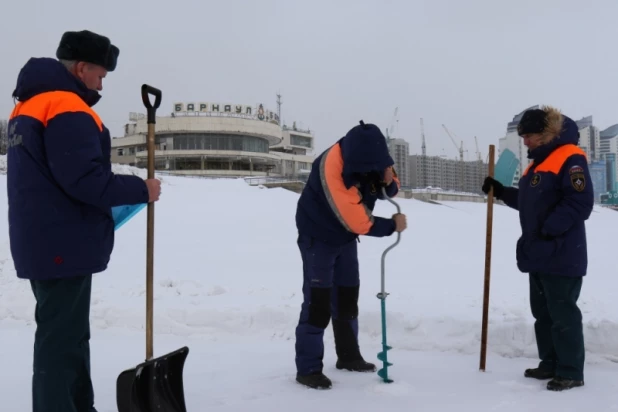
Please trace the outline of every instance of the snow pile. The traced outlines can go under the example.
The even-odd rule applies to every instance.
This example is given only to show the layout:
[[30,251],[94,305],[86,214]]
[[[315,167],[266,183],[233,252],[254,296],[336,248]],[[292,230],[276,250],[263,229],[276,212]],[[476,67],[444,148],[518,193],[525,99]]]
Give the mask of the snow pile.
[[[485,247],[486,204],[453,202],[436,205],[410,199],[397,198],[410,224],[400,243],[386,258],[386,273],[388,337],[395,384],[383,385],[373,376],[350,375],[334,369],[334,353],[331,328],[326,335],[325,372],[334,379],[335,389],[324,398],[294,385],[294,333],[302,297],[302,265],[297,247],[294,217],[298,195],[285,189],[261,189],[238,179],[191,179],[166,175],[161,200],[155,207],[155,267],[154,298],[155,355],[187,345],[191,348],[185,375],[188,410],[276,410],[282,403],[295,404],[295,411],[377,408],[405,410],[413,399],[415,410],[460,410],[463,404],[475,410],[577,410],[593,401],[603,411],[618,403],[611,381],[618,355],[618,302],[615,298],[616,266],[610,228],[618,227],[618,212],[597,207],[588,223],[589,275],[585,278],[580,303],[584,317],[588,367],[585,397],[565,398],[559,405],[547,398],[541,382],[523,379],[522,368],[536,365],[536,348],[529,306],[527,276],[516,270],[515,245],[519,232],[517,213],[505,206],[495,205],[488,349],[488,374],[477,373],[480,344]],[[114,381],[119,372],[144,358],[146,215],[144,210],[117,232],[115,249],[108,270],[94,277],[92,301],[93,367],[100,411],[115,411]],[[9,252],[7,219],[0,219],[0,332],[9,357],[4,361],[8,370],[16,371],[0,392],[1,399],[16,398],[11,410],[28,410],[34,301],[28,281],[17,280]],[[362,237],[359,246],[361,275],[360,308],[360,345],[367,359],[374,362],[381,343],[380,303],[376,296],[380,286],[380,256],[395,239]],[[380,216],[391,216],[395,208],[387,202],[378,202],[375,213]],[[6,190],[0,190],[0,214],[6,215]],[[135,168],[115,166],[115,171],[142,174]],[[470,395],[481,388],[488,394],[481,397]],[[6,176],[0,176],[0,187],[6,187]],[[104,354],[110,350],[117,354],[112,358]],[[446,386],[450,396],[442,396]]]
[[112,166],[112,171],[114,174],[135,175],[145,179],[147,178],[147,170],[143,168],[139,168],[132,166],[113,163]]
[[[116,164],[112,164],[112,172],[118,174],[130,174],[139,176],[145,179],[147,175],[146,169],[142,169],[135,167],[126,165]],[[7,171],[7,155],[0,155],[0,174],[6,175]]]
[[[164,183],[162,199],[156,206],[155,295],[157,332],[181,335],[204,334],[210,336],[257,336],[293,340],[301,298],[302,267],[296,244],[294,217],[297,194],[281,189],[258,190],[240,180],[189,179],[169,176]],[[401,244],[388,255],[386,265],[389,338],[400,349],[453,351],[473,354],[479,347],[485,248],[485,204],[450,202],[441,207],[410,199],[398,199],[409,220],[409,229],[403,234]],[[489,336],[489,350],[504,356],[535,356],[536,350],[529,306],[527,276],[516,271],[514,249],[519,232],[516,212],[502,206],[495,206]],[[93,328],[117,328],[143,329],[146,213],[142,212],[118,232],[115,249],[109,269],[95,278],[92,306]],[[591,354],[618,359],[618,347],[612,343],[618,338],[618,305],[613,297],[615,265],[606,229],[618,223],[617,212],[598,208],[589,223],[590,274],[585,280],[581,298],[588,349]],[[363,237],[359,246],[361,274],[360,328],[365,340],[379,341],[380,332],[379,302],[374,295],[379,291],[381,253],[395,238],[377,239]],[[2,297],[0,301],[0,317],[26,322],[32,322],[32,298],[27,284],[16,279],[9,252],[5,224],[3,220],[5,247],[0,250]],[[394,210],[390,204],[380,201],[375,214],[390,216]],[[141,170],[124,166],[115,170],[140,174]]]

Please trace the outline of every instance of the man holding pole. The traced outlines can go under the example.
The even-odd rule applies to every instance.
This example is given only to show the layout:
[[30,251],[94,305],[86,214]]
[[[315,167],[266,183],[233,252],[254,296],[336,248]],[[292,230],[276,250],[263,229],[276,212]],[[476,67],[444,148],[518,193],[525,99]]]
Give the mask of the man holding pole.
[[517,243],[516,254],[518,268],[521,272],[529,273],[531,310],[535,320],[535,333],[540,360],[539,367],[525,370],[525,376],[538,379],[550,379],[546,389],[557,391],[583,386],[585,353],[583,333],[582,315],[577,303],[588,263],[585,224],[591,213],[594,205],[593,189],[585,152],[577,146],[579,138],[578,128],[575,122],[551,106],[526,111],[518,126],[518,131],[528,149],[528,158],[532,160],[522,175],[518,188],[506,187],[491,177],[485,179],[482,189],[487,194],[492,187],[494,196],[519,212],[522,234]]
[[68,32],[63,35],[56,53],[57,60],[49,58],[31,58],[20,71],[13,97],[19,100],[10,117],[7,182],[9,210],[9,235],[12,255],[18,278],[29,279],[36,302],[35,317],[37,327],[35,335],[32,392],[33,411],[95,412],[93,389],[90,374],[90,305],[92,274],[102,272],[107,268],[114,245],[114,223],[111,207],[158,201],[160,193],[160,182],[156,179],[145,180],[133,175],[116,175],[111,171],[109,131],[92,108],[99,101],[103,78],[116,67],[119,51],[108,38],[88,31]]

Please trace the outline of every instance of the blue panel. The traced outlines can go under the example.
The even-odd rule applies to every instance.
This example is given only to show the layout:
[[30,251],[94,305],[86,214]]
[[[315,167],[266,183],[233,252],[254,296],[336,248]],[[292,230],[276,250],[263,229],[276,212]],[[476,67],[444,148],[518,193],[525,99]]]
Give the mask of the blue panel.
[[144,204],[119,206],[112,208],[112,213],[115,224],[115,230],[117,230],[134,216],[147,205],[145,202]]
[[513,152],[507,149],[501,153],[497,162],[495,166],[494,174],[494,178],[505,186],[509,187],[513,185],[513,181],[518,167],[519,167],[519,161]]

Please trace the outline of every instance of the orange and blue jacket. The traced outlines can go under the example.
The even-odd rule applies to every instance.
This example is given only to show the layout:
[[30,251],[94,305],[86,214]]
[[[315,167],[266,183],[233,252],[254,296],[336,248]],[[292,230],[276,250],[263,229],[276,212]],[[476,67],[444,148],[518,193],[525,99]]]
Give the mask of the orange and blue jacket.
[[[310,175],[297,204],[296,223],[299,234],[309,236],[315,240],[334,245],[341,245],[356,239],[361,235],[379,237],[390,236],[395,230],[394,219],[374,216],[373,211],[377,199],[383,199],[381,186],[386,168],[392,167],[394,163],[389,153],[384,136],[376,125],[362,124],[350,130],[345,136],[315,159]],[[387,196],[394,197],[398,192],[400,183],[396,175],[392,183],[386,187]]]
[[523,173],[517,188],[506,187],[501,198],[507,205],[519,211],[522,234],[517,243],[516,250],[517,263],[519,270],[525,273],[549,274],[576,277],[586,275],[588,263],[585,222],[591,214],[594,204],[594,196],[592,182],[585,152],[577,146],[579,138],[578,127],[574,121],[565,116],[561,135],[549,143],[530,151],[528,157],[533,160]]
[[20,71],[13,97],[19,100],[10,116],[8,127],[7,176],[9,231],[11,251],[18,278],[47,279],[96,273],[106,270],[114,244],[114,223],[111,211],[112,206],[148,203],[148,192],[144,180],[137,176],[125,176],[112,174],[110,157],[111,143],[109,131],[91,107],[98,102],[100,95],[95,91],[90,90],[58,61],[48,58],[31,58]]

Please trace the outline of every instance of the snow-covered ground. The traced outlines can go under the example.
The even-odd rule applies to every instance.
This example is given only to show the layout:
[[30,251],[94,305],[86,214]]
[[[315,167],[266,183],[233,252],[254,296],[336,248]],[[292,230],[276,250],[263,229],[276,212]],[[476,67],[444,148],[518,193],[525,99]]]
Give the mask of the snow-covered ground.
[[[537,365],[535,341],[529,308],[527,277],[516,269],[514,248],[519,232],[517,213],[503,206],[495,206],[487,371],[478,372],[485,249],[486,205],[454,202],[436,206],[414,200],[398,199],[410,225],[399,246],[386,257],[388,328],[392,384],[383,384],[376,375],[336,371],[331,329],[326,334],[325,373],[335,382],[332,391],[313,391],[294,383],[294,333],[301,301],[302,269],[296,242],[294,218],[297,194],[281,189],[264,189],[247,185],[243,180],[214,180],[164,176],[162,199],[156,206],[155,283],[155,357],[185,345],[191,348],[184,372],[188,411],[335,411],[348,410],[485,411],[618,410],[618,310],[615,247],[611,240],[618,227],[618,213],[597,207],[588,224],[589,276],[585,278],[580,303],[584,316],[587,350],[586,387],[560,393],[547,392],[542,382],[522,378],[524,368]],[[109,270],[94,277],[92,304],[92,360],[98,412],[115,411],[115,379],[120,372],[144,359],[146,212],[142,212],[119,230]],[[8,244],[7,219],[0,219],[0,332],[2,347],[0,394],[4,411],[29,411],[34,301],[27,282],[16,279]],[[380,286],[380,254],[395,238],[377,239],[363,237],[359,246],[361,269],[360,321],[361,347],[367,360],[375,361],[381,346],[380,303],[376,296]],[[6,175],[0,175],[0,214],[6,216]],[[389,217],[395,210],[389,202],[379,202],[375,214]]]

